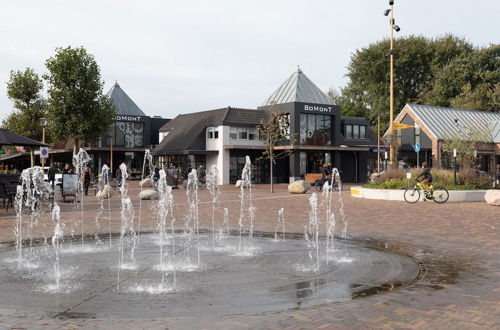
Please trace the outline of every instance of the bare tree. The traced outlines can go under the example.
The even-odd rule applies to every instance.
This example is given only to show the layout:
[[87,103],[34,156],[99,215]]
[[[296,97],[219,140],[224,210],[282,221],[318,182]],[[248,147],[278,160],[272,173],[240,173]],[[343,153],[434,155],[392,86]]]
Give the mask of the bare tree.
[[296,138],[296,134],[290,134],[290,123],[289,114],[279,110],[273,112],[268,120],[262,121],[257,127],[260,136],[263,140],[265,144],[265,151],[262,152],[262,156],[257,159],[268,159],[270,163],[270,173],[271,193],[273,193],[273,167],[276,163],[276,160],[284,158],[293,152],[292,146]]

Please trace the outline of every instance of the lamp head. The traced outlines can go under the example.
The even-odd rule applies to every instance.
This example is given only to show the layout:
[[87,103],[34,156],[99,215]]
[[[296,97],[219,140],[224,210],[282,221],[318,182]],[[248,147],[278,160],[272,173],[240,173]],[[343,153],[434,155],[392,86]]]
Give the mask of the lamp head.
[[394,0],[389,0],[389,5],[392,5],[390,6],[394,5]]
[[397,33],[398,32],[400,31],[400,27],[398,25],[394,25],[394,29]]
[[386,9],[383,14],[385,15],[383,16],[388,16],[391,11],[391,9]]

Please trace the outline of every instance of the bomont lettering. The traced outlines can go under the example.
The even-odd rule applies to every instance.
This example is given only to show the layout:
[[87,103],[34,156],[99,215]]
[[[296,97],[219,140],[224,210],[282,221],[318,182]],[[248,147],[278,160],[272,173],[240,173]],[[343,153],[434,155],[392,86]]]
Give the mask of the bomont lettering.
[[326,112],[331,113],[332,111],[332,107],[326,106],[321,106],[305,105],[304,108],[305,111],[309,111]]

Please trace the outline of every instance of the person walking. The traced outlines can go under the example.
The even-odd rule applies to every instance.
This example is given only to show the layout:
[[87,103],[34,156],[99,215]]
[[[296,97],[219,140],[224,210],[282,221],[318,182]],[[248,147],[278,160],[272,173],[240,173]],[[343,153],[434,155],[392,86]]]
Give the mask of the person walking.
[[87,197],[88,194],[88,191],[90,183],[90,172],[88,167],[85,167],[84,170],[83,177],[83,181],[84,193]]
[[48,170],[47,177],[48,175],[48,180],[51,186],[53,191],[54,191],[55,185],[55,178],[57,170],[53,163],[52,162]]

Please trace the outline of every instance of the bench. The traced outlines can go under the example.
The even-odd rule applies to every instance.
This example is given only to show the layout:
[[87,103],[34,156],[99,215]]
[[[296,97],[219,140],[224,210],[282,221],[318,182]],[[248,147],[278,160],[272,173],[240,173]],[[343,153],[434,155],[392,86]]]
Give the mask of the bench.
[[321,173],[307,173],[304,180],[309,183],[309,184],[314,185],[317,180],[321,180],[323,178],[323,174]]

